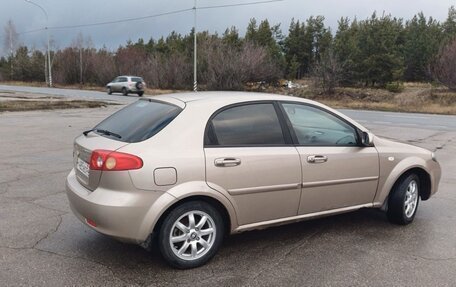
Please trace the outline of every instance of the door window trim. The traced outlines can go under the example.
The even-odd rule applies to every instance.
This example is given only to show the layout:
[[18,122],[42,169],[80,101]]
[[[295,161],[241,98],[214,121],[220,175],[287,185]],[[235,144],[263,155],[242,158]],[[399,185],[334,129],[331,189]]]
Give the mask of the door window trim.
[[[319,106],[308,103],[306,103],[295,101],[278,101],[278,105],[282,114],[282,117],[286,123],[288,129],[293,141],[294,146],[299,147],[362,147],[361,142],[361,132],[358,127],[353,124],[340,116],[331,111]],[[327,113],[331,115],[340,120],[354,129],[356,137],[356,145],[321,145],[323,144],[314,145],[300,144],[295,132],[292,124],[285,110],[284,109],[283,104],[292,104],[301,105],[317,109]]]
[[[236,103],[224,106],[215,111],[207,121],[204,133],[203,143],[204,148],[231,148],[254,147],[291,147],[289,146],[298,147],[362,147],[361,140],[361,133],[360,129],[350,122],[331,111],[319,106],[308,103],[296,101],[282,100],[257,100],[253,101],[249,101]],[[255,104],[273,104],[275,110],[282,129],[282,133],[286,144],[274,145],[269,144],[235,145],[220,145],[217,143],[209,143],[213,140],[217,141],[212,121],[218,114],[228,109],[235,107],[248,105],[252,105]],[[354,129],[355,130],[357,145],[312,145],[300,144],[294,130],[291,122],[283,107],[283,104],[291,104],[302,105],[317,109],[327,113],[342,121]]]
[[[254,101],[249,101],[236,103],[224,106],[215,111],[207,121],[205,130],[204,135],[204,148],[231,148],[254,147],[287,147],[294,146],[292,136],[291,134],[280,107],[277,101],[271,100],[258,100]],[[272,104],[274,109],[282,131],[282,134],[285,144],[257,144],[227,145],[222,145],[218,144],[217,139],[213,125],[212,120],[219,114],[226,110],[236,107],[251,105],[256,105],[258,104]]]

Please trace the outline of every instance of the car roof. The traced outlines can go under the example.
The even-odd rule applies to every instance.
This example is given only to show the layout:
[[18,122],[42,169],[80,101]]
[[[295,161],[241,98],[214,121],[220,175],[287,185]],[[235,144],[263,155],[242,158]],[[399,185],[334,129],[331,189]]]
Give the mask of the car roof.
[[253,92],[227,91],[211,91],[207,92],[187,92],[171,94],[167,94],[153,97],[152,99],[172,103],[181,107],[182,108],[189,105],[205,106],[207,104],[209,106],[221,107],[238,103],[258,101],[286,101],[299,102],[322,108],[336,114],[350,122],[363,130],[367,130],[366,128],[351,119],[345,115],[321,103],[311,100],[299,97],[265,93]]
[[197,101],[200,102],[205,101],[230,102],[236,102],[255,101],[266,100],[299,101],[303,101],[314,102],[309,100],[308,100],[291,96],[287,96],[276,94],[252,92],[226,91],[211,91],[207,92],[189,92],[170,94],[159,96],[164,98],[169,97],[179,100],[185,103],[193,102]]

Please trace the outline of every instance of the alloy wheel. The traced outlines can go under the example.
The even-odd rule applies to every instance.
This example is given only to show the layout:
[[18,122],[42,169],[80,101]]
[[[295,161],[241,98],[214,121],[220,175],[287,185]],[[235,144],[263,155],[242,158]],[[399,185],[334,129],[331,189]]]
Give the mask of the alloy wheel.
[[192,261],[203,257],[212,247],[215,241],[216,233],[216,228],[213,218],[204,212],[195,210],[194,211],[190,211],[184,214],[175,221],[171,229],[169,240],[173,253],[182,260]]

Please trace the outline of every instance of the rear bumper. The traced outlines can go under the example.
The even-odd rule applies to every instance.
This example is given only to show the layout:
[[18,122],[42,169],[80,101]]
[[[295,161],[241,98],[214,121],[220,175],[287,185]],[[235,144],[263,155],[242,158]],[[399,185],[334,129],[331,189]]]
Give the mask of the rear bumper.
[[139,89],[133,88],[129,90],[129,93],[137,93],[144,92],[144,90],[143,89]]
[[[66,179],[66,191],[70,206],[73,212],[79,220],[91,228],[101,233],[115,238],[121,241],[138,244],[144,242],[149,234],[144,234],[144,230],[140,230],[148,212],[153,204],[163,193],[154,191],[130,190],[126,191],[112,190],[104,189],[100,187],[91,192],[79,183],[76,177],[73,169]],[[94,222],[97,226],[90,225],[87,221]]]

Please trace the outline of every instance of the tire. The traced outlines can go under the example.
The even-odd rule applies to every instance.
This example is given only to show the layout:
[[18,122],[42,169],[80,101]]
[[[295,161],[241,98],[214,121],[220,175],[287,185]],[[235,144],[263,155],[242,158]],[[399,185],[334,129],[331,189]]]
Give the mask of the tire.
[[122,95],[127,96],[128,94],[128,92],[126,88],[124,86],[121,91],[122,91]]
[[[160,228],[158,238],[158,243],[161,254],[168,264],[179,269],[187,269],[202,266],[214,256],[218,250],[223,240],[224,234],[224,223],[220,214],[214,207],[207,203],[202,201],[190,201],[176,207],[166,216]],[[170,240],[173,236],[176,241],[174,243]],[[194,224],[191,224],[191,219],[192,215],[194,220]],[[205,222],[202,216],[206,217]],[[198,226],[203,221],[202,225]]]
[[139,90],[143,89],[143,83],[141,82],[136,82],[135,86],[137,90],[138,89]]
[[107,87],[107,94],[109,95],[113,94],[112,93],[111,87]]
[[397,181],[392,190],[388,200],[388,204],[387,217],[389,221],[395,224],[404,225],[410,224],[413,221],[417,211],[420,199],[419,193],[420,191],[420,181],[417,175],[412,173],[402,177]]
[[138,92],[139,97],[142,97],[144,93],[145,92],[140,91],[142,92]]

